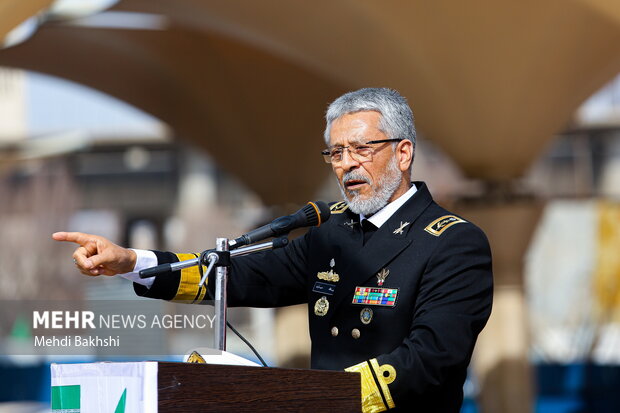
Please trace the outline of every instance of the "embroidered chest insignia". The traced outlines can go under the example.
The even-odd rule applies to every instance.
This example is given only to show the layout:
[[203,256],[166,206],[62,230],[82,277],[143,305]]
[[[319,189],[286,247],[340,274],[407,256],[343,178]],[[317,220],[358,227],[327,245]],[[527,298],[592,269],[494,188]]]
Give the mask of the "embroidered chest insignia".
[[402,235],[403,233],[404,228],[405,228],[411,223],[409,222],[404,222],[404,224],[401,220],[400,225],[400,227],[393,231],[393,234],[398,235]]
[[447,215],[439,218],[430,223],[425,229],[425,231],[435,236],[440,236],[445,230],[454,225],[461,223],[465,223],[468,222],[456,216],[452,215]]
[[384,268],[383,268],[376,274],[377,280],[377,284],[378,286],[382,286],[385,280],[389,274],[390,272],[388,269]]
[[325,316],[327,313],[329,309],[329,301],[328,301],[326,296],[322,296],[322,297],[318,299],[315,303],[314,307],[314,311],[315,315],[320,316]]
[[317,274],[317,278],[321,280],[332,282],[337,282],[341,279],[340,278],[339,274],[334,272],[333,270],[329,271],[318,272]]
[[330,267],[331,267],[329,271],[322,271],[317,273],[317,279],[322,280],[337,283],[340,279],[340,277],[338,273],[334,272],[335,260],[332,258],[329,263]]

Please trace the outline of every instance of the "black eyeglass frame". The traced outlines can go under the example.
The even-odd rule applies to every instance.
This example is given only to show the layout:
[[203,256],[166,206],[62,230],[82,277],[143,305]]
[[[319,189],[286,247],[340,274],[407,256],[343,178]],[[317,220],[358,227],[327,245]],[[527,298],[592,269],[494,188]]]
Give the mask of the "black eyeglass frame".
[[[364,143],[363,145],[367,145],[383,143],[394,142],[399,142],[404,140],[404,138],[392,138],[390,139],[385,139],[369,141]],[[331,151],[330,149],[326,149],[321,152],[321,153],[324,157],[326,163],[332,163],[331,158]],[[339,149],[343,150],[348,148],[352,145],[347,145],[349,146],[344,146]]]

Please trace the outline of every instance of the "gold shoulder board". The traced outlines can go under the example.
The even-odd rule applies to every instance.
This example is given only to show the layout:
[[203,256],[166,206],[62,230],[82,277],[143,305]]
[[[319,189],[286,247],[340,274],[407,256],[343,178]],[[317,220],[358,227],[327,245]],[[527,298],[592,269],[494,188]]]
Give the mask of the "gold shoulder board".
[[439,236],[447,229],[452,226],[456,224],[463,223],[468,222],[456,216],[452,215],[447,215],[439,218],[430,223],[424,230],[435,236]]
[[344,212],[348,207],[347,203],[343,201],[339,202],[338,202],[330,206],[330,210],[332,214],[339,214]]

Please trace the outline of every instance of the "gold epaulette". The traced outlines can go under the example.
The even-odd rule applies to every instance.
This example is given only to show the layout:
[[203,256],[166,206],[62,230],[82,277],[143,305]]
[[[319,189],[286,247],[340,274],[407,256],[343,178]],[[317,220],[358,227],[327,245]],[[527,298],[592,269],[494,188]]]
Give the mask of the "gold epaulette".
[[342,213],[348,209],[348,205],[345,201],[340,201],[330,206],[330,210],[331,214],[338,214]]
[[[195,266],[187,268],[181,270],[181,275],[179,285],[176,294],[172,301],[180,301],[199,302],[204,299],[207,290],[206,285],[199,289],[198,285],[201,278],[198,266]],[[179,260],[182,261],[197,258],[199,254],[176,254]]]
[[468,222],[454,215],[445,215],[435,220],[428,225],[425,229],[425,231],[435,236],[439,236],[447,229],[452,226],[456,224],[463,223]]
[[344,369],[348,372],[356,372],[360,373],[361,379],[361,387],[362,409],[362,413],[375,413],[394,408],[395,404],[391,395],[388,385],[392,383],[396,378],[396,370],[392,365],[386,364],[379,366],[376,358]]

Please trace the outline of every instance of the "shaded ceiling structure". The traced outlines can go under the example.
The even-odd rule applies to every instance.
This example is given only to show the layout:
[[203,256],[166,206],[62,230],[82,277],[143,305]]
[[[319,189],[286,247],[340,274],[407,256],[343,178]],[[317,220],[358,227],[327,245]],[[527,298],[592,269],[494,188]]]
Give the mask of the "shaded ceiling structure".
[[[239,178],[268,204],[304,201],[317,190],[331,170],[318,154],[322,147],[323,114],[328,103],[343,92],[365,86],[386,86],[398,89],[412,104],[418,129],[450,155],[468,177],[501,183],[521,176],[557,132],[566,127],[578,105],[620,71],[620,2],[613,0],[527,0],[519,1],[476,0],[467,2],[410,0],[314,2],[279,0],[254,1],[250,0],[121,0],[110,12],[147,13],[165,18],[166,28],[138,29],[87,26],[60,21],[43,23],[32,37],[17,46],[0,50],[0,65],[36,71],[68,79],[102,91],[138,107],[169,124],[175,136],[205,148],[221,166]],[[4,34],[18,22],[50,5],[50,1],[5,0],[0,8],[0,34]]]

